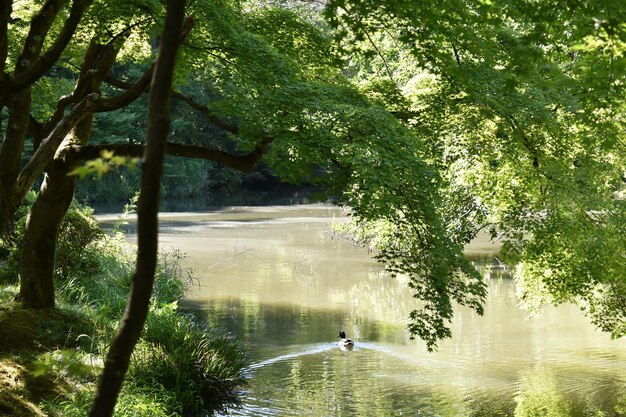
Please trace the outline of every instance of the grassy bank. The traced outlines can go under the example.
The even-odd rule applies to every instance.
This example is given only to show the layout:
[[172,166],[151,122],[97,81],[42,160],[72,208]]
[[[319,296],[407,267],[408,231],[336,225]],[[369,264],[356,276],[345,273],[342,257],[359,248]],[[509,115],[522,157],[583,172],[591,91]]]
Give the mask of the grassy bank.
[[[87,209],[73,207],[61,238],[59,256],[57,260],[57,309],[36,311],[24,309],[12,300],[17,292],[16,267],[20,251],[5,239],[0,263],[0,414],[4,416],[86,416],[94,394],[95,386],[109,342],[118,324],[127,300],[134,263],[135,248],[125,242],[122,233],[102,234]],[[205,410],[215,410],[235,401],[234,389],[243,383],[241,372],[244,362],[241,348],[227,335],[206,327],[196,317],[178,312],[177,302],[183,297],[190,278],[180,267],[180,253],[161,255],[146,329],[133,355],[132,363],[116,409],[116,416],[169,416],[198,414]],[[64,251],[72,256],[63,256]]]

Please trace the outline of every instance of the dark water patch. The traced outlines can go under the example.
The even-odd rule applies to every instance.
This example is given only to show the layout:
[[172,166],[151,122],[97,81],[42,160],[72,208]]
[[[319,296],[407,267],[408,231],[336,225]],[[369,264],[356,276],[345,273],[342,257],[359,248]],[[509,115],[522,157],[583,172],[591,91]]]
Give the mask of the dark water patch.
[[[196,212],[213,211],[232,206],[242,206],[259,207],[275,205],[288,206],[302,205],[325,202],[326,198],[322,196],[314,189],[286,187],[271,190],[257,190],[250,188],[245,188],[235,193],[221,192],[208,192],[203,195],[171,199],[165,198],[159,202],[159,212]],[[122,213],[128,201],[111,201],[109,202],[95,202],[91,204],[96,214],[111,213]]]

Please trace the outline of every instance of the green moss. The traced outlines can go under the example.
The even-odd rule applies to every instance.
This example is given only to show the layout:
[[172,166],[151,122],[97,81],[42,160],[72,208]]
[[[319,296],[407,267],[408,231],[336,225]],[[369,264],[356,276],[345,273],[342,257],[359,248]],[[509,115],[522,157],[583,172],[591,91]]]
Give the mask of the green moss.
[[0,339],[2,343],[0,347],[0,354],[29,351],[37,352],[60,347],[76,346],[79,335],[91,331],[91,327],[86,319],[78,316],[75,312],[70,312],[57,309],[49,309],[35,310],[22,308],[19,303],[11,303],[0,306]]
[[0,371],[0,415],[37,417],[45,415],[39,404],[67,394],[70,384],[62,376],[50,374],[35,376],[34,369],[34,361],[38,353],[45,351],[50,346],[60,346],[66,344],[73,327],[70,323],[76,321],[75,317],[65,312],[58,310],[42,310],[38,311],[23,309],[16,304],[11,304],[0,307]]

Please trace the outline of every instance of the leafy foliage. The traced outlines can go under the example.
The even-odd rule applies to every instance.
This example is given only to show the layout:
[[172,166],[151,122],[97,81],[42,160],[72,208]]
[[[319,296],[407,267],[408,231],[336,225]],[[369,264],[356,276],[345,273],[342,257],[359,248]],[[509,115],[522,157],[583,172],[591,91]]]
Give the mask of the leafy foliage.
[[[241,349],[230,336],[210,328],[191,316],[180,312],[176,303],[184,296],[190,277],[180,266],[181,252],[161,254],[157,271],[147,328],[133,356],[127,382],[122,391],[115,413],[121,416],[165,416],[180,415],[184,412],[218,409],[236,400],[232,390],[243,383],[241,372],[245,358]],[[80,389],[45,405],[48,410],[64,415],[85,415],[93,399],[95,377],[99,370],[111,336],[119,322],[125,307],[133,270],[134,248],[120,234],[101,238],[95,244],[98,250],[91,254],[98,267],[88,276],[74,274],[60,286],[60,305],[76,307],[95,324],[92,332],[81,336],[83,342],[78,350],[55,350],[42,354],[35,365],[38,372],[69,376],[78,382]]]
[[[424,143],[425,156],[440,174],[440,208],[447,231],[455,242],[465,242],[483,227],[507,241],[504,249],[510,262],[519,263],[517,278],[523,300],[529,304],[540,302],[577,302],[597,326],[617,337],[623,336],[626,322],[624,236],[625,217],[624,196],[624,104],[619,92],[626,81],[624,40],[626,36],[626,18],[623,0],[595,4],[543,2],[525,3],[507,1],[471,3],[455,0],[429,4],[400,1],[378,2],[337,0],[329,1],[325,14],[346,54],[355,57],[357,76],[371,81],[383,77],[397,86],[409,103],[372,90],[368,93],[395,110]],[[377,58],[378,64],[366,64],[367,59]],[[388,70],[380,76],[383,65]]]
[[[623,0],[594,3],[545,1],[541,2],[445,0],[432,4],[403,1],[330,0],[325,7],[326,24],[317,18],[315,8],[293,7],[293,2],[192,2],[188,8],[197,23],[181,49],[175,87],[206,107],[201,117],[180,103],[174,105],[173,138],[180,143],[199,144],[230,153],[248,152],[270,141],[263,162],[268,171],[291,183],[309,182],[325,188],[339,203],[350,207],[358,226],[385,225],[384,245],[377,255],[393,275],[407,275],[418,302],[410,329],[434,349],[439,338],[448,336],[453,303],[466,304],[481,314],[485,288],[479,276],[462,255],[462,247],[482,228],[506,240],[505,251],[510,260],[519,264],[517,278],[524,301],[578,302],[598,326],[618,337],[624,335],[625,310],[624,211],[624,102],[620,93],[626,81],[626,8]],[[111,75],[124,83],[138,79],[154,54],[153,38],[160,28],[163,9],[160,1],[95,2],[62,58],[48,75],[35,85],[34,118],[41,121],[56,109],[52,98],[70,90],[90,40],[125,44]],[[142,139],[146,113],[140,103],[95,119],[95,143],[136,143]],[[183,174],[186,194],[210,184],[242,178],[194,164],[172,166],[166,188],[173,196]],[[9,27],[15,41],[25,39],[32,10],[21,7]],[[114,172],[120,179],[109,195],[133,194],[134,170]],[[86,188],[104,194],[111,174]],[[10,42],[7,61],[10,70],[20,52]],[[63,20],[59,16],[52,26],[51,35],[59,32]],[[105,169],[109,164],[99,160],[91,170]],[[104,95],[113,95],[119,88],[104,87]]]
[[[93,210],[74,201],[70,207],[60,227],[60,231],[55,254],[55,271],[57,277],[66,279],[73,275],[90,274],[96,266],[93,259],[95,249],[93,245],[97,240],[103,236],[100,226],[92,216]],[[31,192],[17,213],[19,217],[15,222],[10,234],[3,239],[3,250],[6,254],[4,261],[0,267],[0,275],[8,282],[17,282],[19,271],[19,265],[21,257],[21,247],[20,243],[24,232],[28,210],[36,195]]]

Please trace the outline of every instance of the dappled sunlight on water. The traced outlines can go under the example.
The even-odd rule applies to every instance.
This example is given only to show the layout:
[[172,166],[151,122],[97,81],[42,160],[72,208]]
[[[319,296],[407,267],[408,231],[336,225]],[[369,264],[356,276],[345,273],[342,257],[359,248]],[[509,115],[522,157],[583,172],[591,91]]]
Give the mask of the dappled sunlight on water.
[[[489,254],[490,245],[482,238],[467,254],[490,279],[484,318],[458,307],[453,322],[453,338],[443,341],[438,352],[428,354],[422,342],[410,340],[405,327],[408,314],[416,306],[405,282],[389,278],[367,252],[344,241],[330,238],[328,222],[343,221],[340,210],[322,204],[292,207],[235,208],[206,213],[163,214],[161,226],[161,245],[187,253],[186,263],[198,277],[183,307],[203,311],[208,324],[228,330],[244,343],[250,354],[249,383],[244,393],[241,407],[228,412],[234,416],[423,416],[606,417],[626,415],[626,341],[615,341],[595,330],[573,305],[545,309],[541,317],[531,317],[518,307],[508,269]],[[342,328],[357,342],[353,351],[343,353],[337,346],[337,333]]]

